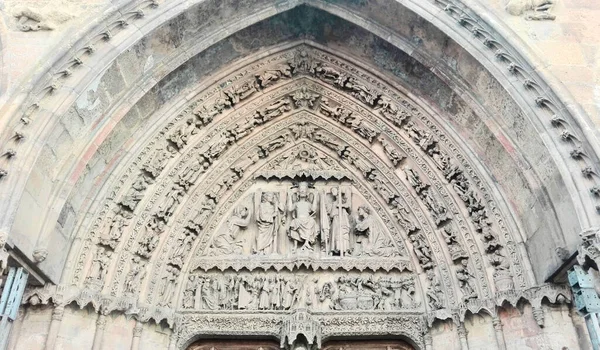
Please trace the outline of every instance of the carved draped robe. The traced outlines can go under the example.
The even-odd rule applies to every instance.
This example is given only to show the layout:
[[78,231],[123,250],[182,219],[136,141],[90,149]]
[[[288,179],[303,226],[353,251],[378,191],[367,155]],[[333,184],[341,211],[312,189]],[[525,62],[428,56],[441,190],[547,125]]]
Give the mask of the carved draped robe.
[[295,217],[290,224],[289,231],[290,238],[298,242],[313,244],[315,241],[319,229],[316,221],[313,216],[314,212],[312,203],[305,199],[299,199],[299,201],[295,203],[294,207]]
[[258,232],[256,238],[256,251],[268,254],[269,253],[273,252],[273,246],[274,240],[278,227],[277,222],[278,210],[275,204],[267,201],[262,201],[259,206],[257,220]]
[[328,213],[331,219],[330,234],[329,240],[330,244],[330,252],[336,253],[347,252],[349,249],[349,244],[350,222],[348,212],[349,204],[343,200],[341,205],[335,197],[332,202],[328,205]]

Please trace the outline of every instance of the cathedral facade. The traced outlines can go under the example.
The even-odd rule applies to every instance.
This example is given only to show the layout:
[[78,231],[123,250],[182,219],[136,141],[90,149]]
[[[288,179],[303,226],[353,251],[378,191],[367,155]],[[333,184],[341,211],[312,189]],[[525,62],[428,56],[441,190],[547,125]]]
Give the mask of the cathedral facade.
[[566,0],[377,0],[373,1],[269,0],[174,0],[70,1],[50,0],[43,2],[6,1],[1,7],[0,141],[0,349],[204,349],[227,350],[598,349],[600,345],[598,265],[600,261],[600,35],[600,5]]

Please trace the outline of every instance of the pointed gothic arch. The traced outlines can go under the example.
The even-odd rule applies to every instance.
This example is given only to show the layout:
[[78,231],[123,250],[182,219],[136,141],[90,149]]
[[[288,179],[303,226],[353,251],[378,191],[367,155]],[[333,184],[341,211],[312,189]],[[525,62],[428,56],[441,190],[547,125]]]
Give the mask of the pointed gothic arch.
[[[53,303],[76,300],[82,307],[90,302],[99,313],[122,312],[144,322],[151,320],[176,326],[179,347],[197,332],[217,332],[213,320],[202,313],[182,310],[188,280],[196,259],[250,189],[258,169],[291,149],[284,144],[299,139],[337,161],[378,216],[406,260],[398,259],[397,275],[414,274],[422,307],[397,316],[380,335],[395,327],[414,327],[402,332],[421,348],[425,344],[422,329],[435,318],[463,321],[466,311],[493,310],[508,298],[539,299],[561,293],[560,287],[539,287],[562,261],[554,249],[573,251],[580,239],[574,234],[595,221],[595,195],[586,193],[594,184],[594,142],[587,142],[585,127],[565,122],[568,114],[554,95],[527,99],[482,50],[448,28],[456,15],[474,15],[470,10],[448,5],[440,18],[423,15],[440,9],[433,4],[390,4],[390,11],[423,28],[421,43],[389,22],[391,14],[372,13],[369,6],[311,1],[299,4],[289,1],[272,13],[258,12],[244,23],[230,20],[230,36],[208,27],[188,35],[177,31],[194,20],[209,1],[182,12],[170,3],[173,13],[160,27],[148,22],[139,41],[123,34],[122,49],[103,58],[89,57],[101,72],[73,78],[57,77],[50,85],[32,93],[9,123],[17,129],[27,128],[43,142],[24,146],[23,177],[9,175],[0,186],[14,186],[14,192],[7,196],[4,226],[10,228],[13,243],[26,258],[42,246],[50,253],[38,268],[51,284],[26,296],[52,295]],[[534,95],[542,93],[540,80],[514,67],[528,66],[506,45],[499,56]],[[557,145],[560,138],[585,151],[584,178],[576,177],[566,164],[569,150]],[[278,138],[298,123],[322,130],[322,137],[335,139],[343,149],[315,140],[315,136]],[[157,42],[170,48],[148,72],[130,69],[133,62],[141,67],[148,46],[155,55]],[[290,315],[276,312],[265,319],[252,315],[259,331],[272,336],[280,331],[272,325]],[[333,265],[303,263],[286,270],[336,270]],[[464,65],[454,69],[442,58],[444,52],[454,50]],[[203,207],[212,214],[202,226],[189,220]],[[26,219],[31,204],[42,210],[39,225]],[[232,271],[234,262],[225,261],[204,270]],[[375,324],[385,316],[376,314],[364,323]],[[325,337],[341,330],[323,327]],[[495,46],[482,30],[477,37]],[[255,266],[270,269],[274,267],[258,260]],[[445,295],[445,302],[434,301],[437,292]],[[552,246],[538,248],[539,241],[550,241]],[[68,122],[82,118],[78,129]],[[230,334],[242,334],[233,324]],[[541,116],[554,118],[550,126]],[[208,39],[195,41],[205,33]]]

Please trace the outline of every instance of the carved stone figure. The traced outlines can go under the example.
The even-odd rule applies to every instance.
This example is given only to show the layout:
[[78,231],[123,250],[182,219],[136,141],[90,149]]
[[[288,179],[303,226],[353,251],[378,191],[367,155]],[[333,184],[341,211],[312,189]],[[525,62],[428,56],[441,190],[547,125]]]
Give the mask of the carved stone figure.
[[177,279],[179,275],[179,270],[173,266],[167,265],[166,268],[165,273],[162,279],[162,287],[160,291],[160,299],[159,306],[163,306],[170,307],[173,297],[176,286]]
[[294,243],[294,251],[298,249],[298,244],[302,244],[300,250],[313,250],[313,245],[319,232],[317,223],[314,217],[318,207],[318,196],[314,193],[309,192],[309,186],[308,182],[303,181],[298,184],[297,192],[288,194],[288,201],[287,206],[288,210],[292,215],[292,220],[288,228],[288,234]]
[[168,136],[168,140],[174,143],[177,149],[181,150],[188,143],[189,137],[197,133],[197,130],[195,121],[192,117],[186,120],[186,123],[179,126]]
[[397,254],[396,250],[390,238],[387,236],[382,227],[371,213],[370,209],[366,206],[362,205],[357,210],[358,215],[356,219],[355,232],[357,236],[356,241],[357,245],[354,250],[354,255],[364,255],[384,257],[389,257]]
[[285,97],[273,103],[264,109],[256,112],[256,117],[260,122],[262,124],[266,123],[273,119],[282,115],[282,114],[291,110],[290,102],[288,97]]
[[413,250],[423,269],[425,270],[433,268],[434,264],[431,255],[431,251],[427,244],[425,240],[420,234],[414,234],[409,237],[413,246]]
[[178,183],[182,186],[187,190],[191,185],[195,184],[200,176],[207,170],[210,165],[207,159],[201,155],[196,159],[195,159],[183,169],[179,175],[179,179]]
[[382,95],[377,101],[375,108],[379,113],[385,117],[395,125],[399,127],[402,127],[404,123],[408,120],[409,116],[404,110],[399,110],[395,104],[388,98]]
[[419,194],[424,190],[428,188],[430,186],[427,184],[422,182],[417,172],[416,172],[411,168],[407,166],[403,169],[405,173],[406,178],[413,189]]
[[482,234],[486,252],[488,253],[492,253],[497,250],[501,248],[502,246],[498,240],[496,234],[494,233],[489,225],[484,225],[482,228]]
[[121,201],[121,205],[133,211],[144,196],[144,192],[153,181],[148,177],[141,173],[136,180],[131,186]]
[[316,63],[310,67],[311,73],[326,82],[333,85],[337,85],[341,87],[343,86],[343,82],[347,79],[345,76],[334,68],[324,65],[320,63]]
[[262,284],[260,288],[258,307],[258,309],[262,310],[266,310],[269,309],[270,305],[270,295],[272,291],[272,287],[270,279],[264,276],[262,278]]
[[431,269],[426,271],[427,278],[429,281],[429,285],[426,292],[430,307],[435,310],[443,308],[445,301],[444,293],[439,280],[434,270],[435,269]]
[[206,196],[218,202],[220,198],[222,198],[225,192],[231,188],[239,179],[240,181],[240,175],[233,171],[231,171],[226,174],[224,174],[220,181],[219,181],[206,192]]
[[323,232],[323,235],[328,234],[328,239],[325,245],[328,248],[327,253],[330,255],[349,255],[351,250],[350,247],[350,217],[349,213],[350,209],[350,199],[347,194],[342,191],[337,187],[333,187],[331,190],[332,199],[326,202],[326,210],[328,218],[327,225],[329,228],[329,232]]
[[384,152],[388,158],[392,163],[394,166],[398,166],[406,157],[406,156],[401,154],[385,137],[382,136],[378,138],[378,140],[381,144],[383,148]]
[[273,284],[272,289],[270,300],[270,309],[273,310],[280,310],[282,307],[282,296],[284,285],[284,280],[279,276],[275,276],[273,280]]
[[158,216],[163,218],[167,218],[171,217],[177,205],[181,202],[186,191],[184,187],[177,183],[174,183],[170,191],[167,193],[159,207]]
[[277,194],[273,192],[262,192],[260,195],[260,202],[258,206],[256,221],[258,227],[258,231],[256,237],[256,243],[255,252],[260,255],[267,255],[273,253],[277,253],[277,237],[283,217],[283,206],[280,202]]
[[417,128],[413,122],[409,121],[403,128],[407,132],[409,136],[423,151],[427,152],[430,148],[435,146],[437,142],[432,135],[427,132]]
[[129,225],[130,220],[133,216],[130,212],[123,210],[118,210],[112,220],[108,228],[99,238],[99,243],[111,247],[113,250],[116,247],[125,229],[125,227]]
[[158,176],[164,168],[169,159],[172,157],[175,152],[174,148],[170,146],[165,146],[167,147],[157,149],[154,154],[152,158],[141,168],[146,171],[154,178]]
[[214,142],[212,142],[205,156],[212,162],[221,156],[226,149],[233,140],[231,137],[223,133],[216,138]]
[[358,82],[356,78],[350,76],[344,83],[344,88],[350,91],[352,95],[364,103],[374,107],[376,101],[380,95],[378,93]]
[[249,97],[253,94],[258,91],[257,85],[255,80],[248,80],[227,90],[225,94],[234,105],[245,99]]
[[258,146],[260,150],[259,154],[260,158],[265,158],[273,151],[286,145],[291,139],[291,133],[286,132],[282,134],[264,144]]
[[394,208],[392,212],[397,221],[404,230],[406,230],[407,234],[410,234],[419,230],[416,224],[415,224],[410,220],[405,217],[410,214],[409,210],[400,202],[400,198],[396,198],[389,204]]
[[194,309],[196,304],[195,299],[196,290],[198,287],[198,280],[196,279],[197,275],[189,275],[183,295],[182,306],[185,309]]
[[265,88],[271,85],[280,79],[284,77],[291,78],[292,76],[292,68],[290,64],[286,63],[284,64],[280,64],[270,69],[265,70],[262,74],[256,74],[256,78],[260,87],[264,89]]
[[337,152],[340,157],[346,154],[346,151],[349,145],[346,145],[325,134],[324,132],[320,131],[316,131],[313,137],[314,141],[320,143],[329,148]]
[[459,286],[463,294],[463,299],[466,303],[470,299],[478,297],[471,281],[471,280],[475,278],[469,270],[468,265],[468,259],[461,259],[461,265],[456,268],[456,275],[459,282]]
[[202,285],[201,297],[203,302],[203,308],[210,310],[218,310],[218,281],[215,279],[206,279]]
[[238,238],[240,231],[244,229],[249,225],[251,215],[247,206],[243,205],[239,205],[234,210],[232,214],[227,221],[227,230],[217,231],[209,248],[209,255],[218,255],[241,254],[243,246],[243,241]]
[[420,193],[420,197],[425,205],[429,209],[430,213],[436,224],[436,225],[440,226],[444,222],[451,218],[448,216],[446,207],[441,204],[434,196],[431,190],[428,189]]
[[256,127],[256,126],[260,125],[259,121],[253,116],[245,117],[244,121],[236,123],[235,125],[227,130],[228,135],[237,141],[251,133]]
[[125,294],[135,294],[139,289],[142,281],[145,276],[146,272],[143,266],[139,257],[136,256],[132,258],[130,264],[130,268],[128,273],[125,279]]
[[299,285],[298,281],[294,278],[287,278],[284,285],[283,290],[282,306],[284,310],[289,310],[297,302],[299,290]]
[[369,141],[369,143],[372,143],[374,139],[378,136],[380,132],[372,125],[368,122],[361,118],[356,118],[351,121],[349,127],[359,135]]
[[386,199],[387,203],[392,203],[399,195],[392,189],[388,186],[387,181],[379,171],[375,170],[368,173],[367,179],[373,182],[373,187],[382,197]]
[[460,243],[457,239],[457,235],[454,229],[451,225],[447,225],[442,228],[441,232],[450,252],[451,258],[455,261],[462,258],[466,258],[467,254]]
[[494,266],[495,271],[494,271],[493,275],[496,286],[499,291],[503,291],[512,290],[514,286],[510,264],[507,258],[501,253],[500,249],[496,249],[489,257],[491,265]]
[[145,226],[145,232],[140,241],[137,253],[145,258],[149,258],[158,245],[160,239],[160,235],[165,229],[165,222],[156,217],[151,217],[148,221]]
[[190,251],[192,247],[195,237],[191,231],[185,230],[180,233],[174,246],[169,256],[170,264],[182,267],[184,263],[184,258]]
[[90,270],[88,279],[101,284],[103,282],[106,275],[108,271],[108,266],[110,263],[110,259],[113,253],[101,247],[98,247],[94,256]]
[[198,233],[204,228],[207,223],[210,216],[214,211],[217,204],[214,198],[207,197],[200,207],[196,215],[190,222],[190,228],[194,229]]

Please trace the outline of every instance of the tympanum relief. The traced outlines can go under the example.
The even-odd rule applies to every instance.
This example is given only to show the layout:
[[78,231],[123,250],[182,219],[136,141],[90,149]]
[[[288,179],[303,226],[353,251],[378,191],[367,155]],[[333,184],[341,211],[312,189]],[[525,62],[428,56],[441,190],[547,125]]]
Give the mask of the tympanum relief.
[[[286,179],[271,181],[258,179],[249,194],[233,208],[213,234],[206,252],[198,252],[199,257],[211,262],[216,257],[222,258],[239,259],[241,254],[253,259],[282,259],[286,260],[302,257],[318,259],[346,259],[350,261],[357,258],[376,259],[401,256],[400,250],[396,247],[387,229],[363,198],[354,190],[351,181],[316,180],[318,181]],[[199,212],[204,212],[204,204]],[[198,223],[197,217],[192,222]]]
[[[236,76],[185,108],[178,117],[165,128],[121,181],[123,189],[115,190],[86,242],[75,269],[74,284],[83,276],[85,285],[99,291],[109,280],[111,295],[141,295],[140,300],[164,313],[179,307],[188,310],[261,310],[282,311],[300,307],[323,312],[367,308],[344,300],[345,295],[354,295],[372,310],[396,310],[416,308],[432,311],[491,297],[488,278],[493,278],[497,291],[512,289],[517,278],[523,279],[516,268],[519,259],[503,220],[482,184],[455,146],[415,106],[359,70],[323,53],[298,50],[284,54],[273,64],[259,65],[256,72]],[[294,305],[284,302],[284,287],[300,290]],[[311,306],[306,305],[306,293],[318,296]],[[414,296],[412,301],[391,297],[397,293]],[[408,279],[424,296],[408,291]]]

